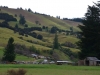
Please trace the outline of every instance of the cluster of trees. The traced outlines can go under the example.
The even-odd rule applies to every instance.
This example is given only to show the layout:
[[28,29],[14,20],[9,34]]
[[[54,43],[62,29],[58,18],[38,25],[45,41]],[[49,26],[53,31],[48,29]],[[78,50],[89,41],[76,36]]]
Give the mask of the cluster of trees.
[[2,21],[4,22],[0,23],[0,27],[4,27],[9,28],[9,25],[7,21]]
[[82,22],[83,19],[81,18],[73,18],[71,19],[67,18],[63,18],[63,20],[68,20],[78,22]]
[[56,18],[60,19],[60,16],[56,16]]
[[84,18],[82,22],[83,24],[84,25],[80,25],[79,28],[80,28],[82,32],[79,33],[83,36],[79,39],[81,40],[78,42],[79,49],[81,50],[79,54],[80,59],[83,59],[87,57],[96,57],[100,59],[100,2],[96,3],[95,2],[93,6],[88,6],[87,13],[86,13]]
[[4,8],[8,8],[8,6],[0,6],[0,7]]
[[2,21],[4,22],[0,23],[0,27],[8,28],[12,30],[14,30],[14,28],[9,25],[7,21]]
[[35,30],[42,31],[42,28],[40,27],[36,27],[26,28],[22,29],[17,27],[19,26],[15,26],[15,31],[14,29],[15,34],[17,32],[19,32],[19,34],[24,36],[25,35],[29,35],[35,38],[42,40],[43,38],[44,37],[40,34],[38,34],[34,32],[31,32]]
[[66,35],[74,35],[78,38],[81,38],[81,34],[78,32],[74,32],[73,27],[69,27],[71,28],[68,30],[63,30],[59,29],[56,27],[52,27],[50,31],[50,33],[55,34],[53,33],[60,32],[58,33],[65,32]]
[[9,13],[0,13],[0,19],[7,21],[17,21],[17,19],[13,17],[14,16],[7,14]]

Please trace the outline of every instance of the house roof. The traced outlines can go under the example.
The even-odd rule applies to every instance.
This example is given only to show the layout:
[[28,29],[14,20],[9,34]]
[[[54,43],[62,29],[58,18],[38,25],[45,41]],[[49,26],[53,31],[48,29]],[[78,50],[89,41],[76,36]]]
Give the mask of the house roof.
[[94,57],[87,57],[86,60],[100,60],[98,58]]
[[73,63],[70,61],[57,61],[57,63]]

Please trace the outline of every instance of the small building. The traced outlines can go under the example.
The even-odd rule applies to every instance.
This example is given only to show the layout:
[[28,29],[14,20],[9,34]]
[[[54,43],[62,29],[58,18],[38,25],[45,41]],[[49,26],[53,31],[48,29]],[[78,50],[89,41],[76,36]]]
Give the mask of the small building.
[[100,60],[98,58],[94,57],[86,57],[84,60],[84,65],[91,66],[95,66],[100,65]]
[[98,58],[94,57],[87,57],[83,60],[79,60],[78,63],[79,66],[85,65],[86,66],[99,66],[100,64],[100,60]]

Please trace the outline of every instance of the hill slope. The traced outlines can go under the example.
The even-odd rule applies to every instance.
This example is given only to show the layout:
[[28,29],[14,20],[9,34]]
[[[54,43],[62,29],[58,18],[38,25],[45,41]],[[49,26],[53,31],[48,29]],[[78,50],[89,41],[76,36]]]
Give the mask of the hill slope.
[[[52,17],[45,15],[36,13],[32,13],[25,10],[16,9],[6,8],[0,8],[1,9],[0,13],[7,13],[14,16],[17,20],[17,22],[13,21],[10,21],[9,24],[10,26],[15,27],[16,24],[18,24],[20,28],[23,28],[21,29],[26,28],[23,25],[19,24],[19,15],[22,14],[25,18],[27,22],[25,23],[28,24],[29,29],[31,27],[40,27],[42,28],[44,26],[48,27],[50,31],[51,27],[53,27],[54,26],[62,30],[70,30],[70,26],[71,28],[72,26],[74,31],[79,31],[79,29],[77,27],[78,23],[79,24],[78,22],[66,21]],[[18,32],[16,33],[13,32],[15,31],[5,28],[1,28],[0,26],[0,46],[4,46],[2,47],[6,46],[7,42],[10,37],[13,37],[15,41],[15,43],[20,43],[18,44],[26,45],[28,47],[32,46],[32,45],[36,47],[37,49],[42,50],[52,50],[53,44],[53,42],[55,34],[51,34],[48,30],[48,32],[45,30],[39,31],[35,30],[37,31],[31,31],[37,33],[37,34],[41,34],[43,37],[43,39],[41,40],[39,40],[33,37],[28,35],[28,37],[24,36],[18,34]],[[65,44],[67,42],[71,42],[69,43],[75,44],[79,39],[75,37],[77,36],[71,35],[67,35],[66,37],[66,32],[60,32],[62,33],[58,33],[58,40],[60,44]],[[66,59],[66,57],[69,58],[69,57],[66,56],[62,53],[61,57],[59,54],[61,53],[59,51],[55,52],[59,55],[59,58],[63,58]],[[75,48],[71,49],[73,52],[79,51],[75,49],[75,51],[73,49]],[[40,24],[36,24],[36,21],[40,22],[38,23]],[[0,22],[2,22],[4,21],[0,19]],[[28,42],[31,41],[33,42]],[[65,48],[67,48],[66,46]],[[15,16],[16,15],[18,16]]]
[[[25,10],[21,10],[22,9],[0,8],[1,9],[1,12],[5,12],[5,13],[8,13],[14,16],[16,13],[17,17],[16,17],[19,20],[19,15],[22,14],[25,18],[27,20],[27,23],[29,25],[30,28],[31,26],[47,26],[51,28],[52,26],[55,26],[61,29],[64,29],[64,30],[69,30],[70,27],[72,27],[71,25],[73,25],[73,27],[75,31],[80,30],[77,27],[75,27],[77,25],[80,24],[78,22],[72,22],[72,23],[66,22],[60,19],[57,19],[58,18],[50,17],[51,16],[41,15],[41,14],[32,13]],[[41,25],[36,25],[35,21],[39,21],[39,22]],[[75,23],[75,26],[74,26]],[[73,23],[73,24],[72,24]]]

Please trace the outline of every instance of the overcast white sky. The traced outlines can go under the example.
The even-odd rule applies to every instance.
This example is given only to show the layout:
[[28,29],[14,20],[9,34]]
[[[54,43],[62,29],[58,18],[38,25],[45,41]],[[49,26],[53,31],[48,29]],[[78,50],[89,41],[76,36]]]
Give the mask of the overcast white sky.
[[4,6],[8,6],[9,8],[13,8],[22,7],[23,9],[27,8],[31,8],[35,13],[35,11],[37,12],[47,14],[55,17],[56,16],[60,16],[62,18],[66,17],[67,18],[83,17],[84,17],[85,12],[86,13],[88,5],[93,5],[93,2],[97,2],[99,0],[0,0],[0,5]]

